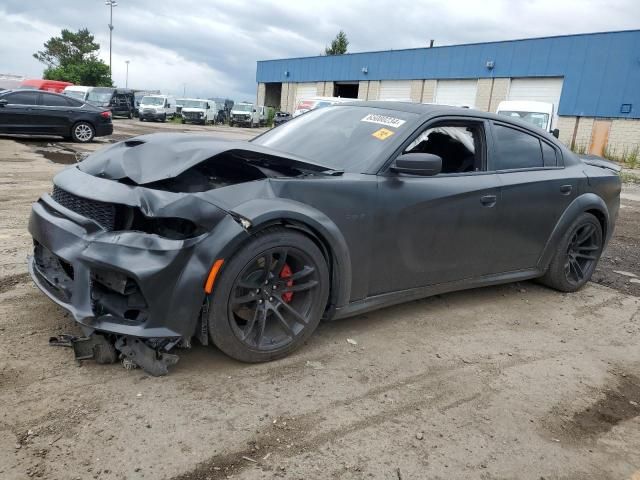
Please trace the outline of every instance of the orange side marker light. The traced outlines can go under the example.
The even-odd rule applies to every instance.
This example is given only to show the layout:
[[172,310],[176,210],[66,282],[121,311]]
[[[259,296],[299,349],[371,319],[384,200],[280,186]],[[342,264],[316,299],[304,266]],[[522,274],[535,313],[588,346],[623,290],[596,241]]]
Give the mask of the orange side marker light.
[[208,295],[212,292],[215,280],[224,262],[224,259],[217,259],[214,263],[210,271],[206,281],[204,290]]

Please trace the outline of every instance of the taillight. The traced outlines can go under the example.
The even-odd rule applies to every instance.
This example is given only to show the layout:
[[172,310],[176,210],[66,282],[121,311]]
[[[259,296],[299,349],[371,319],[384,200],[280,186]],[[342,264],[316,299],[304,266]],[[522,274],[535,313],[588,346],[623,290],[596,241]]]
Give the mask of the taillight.
[[106,119],[110,119],[111,117],[111,112],[109,111],[105,111],[100,113],[100,116]]

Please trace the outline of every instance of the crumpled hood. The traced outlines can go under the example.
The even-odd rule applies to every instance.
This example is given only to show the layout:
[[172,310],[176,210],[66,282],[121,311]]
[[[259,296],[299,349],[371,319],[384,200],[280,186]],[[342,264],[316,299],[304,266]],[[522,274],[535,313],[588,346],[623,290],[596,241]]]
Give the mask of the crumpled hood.
[[294,168],[300,168],[320,172],[332,169],[289,154],[276,151],[250,142],[221,140],[207,135],[195,135],[179,133],[155,133],[136,137],[112,145],[88,156],[79,166],[80,171],[102,178],[116,180],[129,179],[139,185],[146,184],[174,177],[203,161],[225,152],[236,154],[241,162],[243,157],[249,160],[264,160],[272,163]]

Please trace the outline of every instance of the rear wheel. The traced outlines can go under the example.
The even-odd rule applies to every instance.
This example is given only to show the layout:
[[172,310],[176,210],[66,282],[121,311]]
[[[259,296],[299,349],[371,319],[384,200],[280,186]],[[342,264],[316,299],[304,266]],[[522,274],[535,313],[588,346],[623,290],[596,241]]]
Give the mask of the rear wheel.
[[237,254],[226,263],[215,285],[209,316],[210,339],[224,352],[237,360],[248,362],[262,362],[284,357],[301,345],[316,329],[326,306],[329,289],[329,273],[324,257],[316,245],[307,237],[297,232],[284,229],[269,229],[257,235]]
[[92,125],[87,122],[77,122],[72,128],[71,132],[73,141],[81,143],[87,143],[92,141],[95,135],[95,130]]
[[541,282],[548,286],[564,292],[572,292],[580,289],[590,280],[602,252],[603,244],[603,232],[599,221],[593,214],[583,213],[572,224],[560,241],[556,252],[545,275],[541,278]]

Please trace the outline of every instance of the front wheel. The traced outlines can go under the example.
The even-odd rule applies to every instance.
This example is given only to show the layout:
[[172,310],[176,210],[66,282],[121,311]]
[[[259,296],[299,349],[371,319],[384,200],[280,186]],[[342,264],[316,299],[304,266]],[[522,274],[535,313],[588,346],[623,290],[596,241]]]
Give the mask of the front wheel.
[[211,307],[208,320],[211,338],[214,344],[232,358],[246,362],[262,362],[284,357],[303,344],[317,327],[326,306],[329,292],[329,275],[326,260],[314,242],[301,233],[281,228],[273,228],[257,234],[250,242],[224,265],[211,296]]
[[589,213],[582,213],[571,225],[560,241],[546,273],[541,279],[542,284],[564,292],[573,292],[582,288],[591,277],[595,269],[603,248],[603,232],[600,223],[596,217]]
[[71,132],[73,141],[80,143],[87,143],[92,141],[95,135],[95,130],[92,125],[86,122],[77,122],[72,128]]

